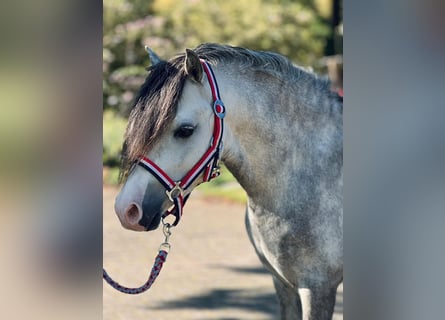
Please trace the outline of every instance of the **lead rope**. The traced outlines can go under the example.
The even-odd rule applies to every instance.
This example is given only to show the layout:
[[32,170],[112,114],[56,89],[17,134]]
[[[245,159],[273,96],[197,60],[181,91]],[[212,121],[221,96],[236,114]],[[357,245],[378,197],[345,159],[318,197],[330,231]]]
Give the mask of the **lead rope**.
[[168,223],[164,223],[162,219],[163,227],[163,231],[165,238],[164,242],[160,245],[158,254],[155,259],[153,266],[148,279],[143,285],[137,288],[131,288],[120,285],[120,284],[112,279],[108,274],[104,268],[103,271],[103,279],[114,288],[119,291],[128,294],[139,294],[144,292],[148,290],[152,285],[155,281],[159,274],[166,260],[169,251],[171,247],[168,241],[171,234],[171,230],[172,226]]

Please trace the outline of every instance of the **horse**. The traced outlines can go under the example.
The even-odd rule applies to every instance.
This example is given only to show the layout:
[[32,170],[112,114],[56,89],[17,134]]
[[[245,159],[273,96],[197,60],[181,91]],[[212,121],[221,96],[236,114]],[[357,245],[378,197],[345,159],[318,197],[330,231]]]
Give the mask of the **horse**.
[[[173,211],[179,220],[183,204],[196,186],[216,176],[220,160],[233,175],[247,193],[245,220],[247,232],[259,259],[272,276],[278,299],[281,319],[325,320],[333,317],[337,286],[343,281],[343,230],[342,186],[343,150],[342,98],[330,90],[329,80],[296,65],[280,54],[224,45],[207,43],[165,61],[149,49],[151,64],[148,75],[132,105],[123,145],[121,178],[123,185],[116,199],[115,210],[123,227],[140,232],[157,229],[163,217]],[[207,169],[195,170],[194,181],[183,184],[185,178],[211,148],[215,149],[217,164],[203,164]],[[215,138],[215,130],[219,132],[220,138]],[[224,130],[215,129],[223,124]],[[215,139],[219,139],[216,148]]]

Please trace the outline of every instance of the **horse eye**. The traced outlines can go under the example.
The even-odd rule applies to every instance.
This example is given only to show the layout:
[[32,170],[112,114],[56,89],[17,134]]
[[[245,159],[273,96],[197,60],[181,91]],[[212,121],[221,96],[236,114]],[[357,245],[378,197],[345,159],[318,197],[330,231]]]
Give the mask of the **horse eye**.
[[174,137],[177,138],[186,138],[190,137],[193,133],[195,129],[195,127],[191,125],[184,125],[180,127],[174,132]]

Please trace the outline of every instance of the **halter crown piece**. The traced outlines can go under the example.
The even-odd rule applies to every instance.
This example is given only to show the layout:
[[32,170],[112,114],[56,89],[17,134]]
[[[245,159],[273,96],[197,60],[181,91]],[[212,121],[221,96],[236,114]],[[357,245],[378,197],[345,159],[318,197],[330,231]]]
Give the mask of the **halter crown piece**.
[[[165,236],[165,240],[161,245],[148,279],[143,285],[137,288],[129,288],[121,285],[112,279],[103,268],[103,279],[118,291],[129,294],[139,294],[148,290],[158,276],[167,257],[170,246],[168,241],[171,234],[171,227],[178,224],[182,216],[184,206],[190,194],[184,196],[184,192],[203,172],[203,182],[207,182],[219,175],[219,161],[223,146],[222,140],[224,120],[226,109],[221,99],[217,83],[213,71],[207,61],[201,60],[202,66],[207,76],[212,94],[212,107],[214,114],[214,128],[209,148],[187,174],[180,181],[174,181],[170,176],[151,160],[144,156],[140,158],[138,164],[150,172],[164,186],[167,195],[174,205],[173,209],[166,211],[162,216],[162,220],[164,225],[163,230]],[[163,219],[171,214],[175,214],[175,219],[174,224],[164,223]]]
[[180,181],[174,181],[168,174],[152,161],[148,158],[144,156],[140,158],[138,164],[150,172],[164,187],[167,195],[174,205],[172,209],[165,212],[162,217],[163,219],[171,214],[175,215],[174,227],[178,224],[183,214],[183,208],[190,194],[184,196],[185,191],[204,171],[203,178],[203,182],[207,182],[219,175],[219,161],[223,145],[222,141],[225,112],[225,106],[220,98],[219,89],[211,66],[206,61],[201,60],[202,66],[207,76],[213,97],[212,107],[214,114],[214,127],[212,137],[210,141],[210,145],[208,149],[188,173]]

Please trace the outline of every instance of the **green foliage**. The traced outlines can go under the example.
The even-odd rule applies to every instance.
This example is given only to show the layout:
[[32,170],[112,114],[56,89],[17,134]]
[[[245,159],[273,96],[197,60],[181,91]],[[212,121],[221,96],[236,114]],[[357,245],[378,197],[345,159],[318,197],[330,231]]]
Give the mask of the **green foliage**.
[[246,47],[253,49],[279,52],[300,65],[314,65],[322,55],[329,31],[326,22],[319,12],[326,12],[331,0],[308,1],[256,0],[243,1],[235,0],[217,0],[213,1],[195,0],[155,0],[151,1],[141,0],[104,0],[104,48],[103,52],[104,90],[104,108],[113,108],[122,115],[126,115],[134,94],[142,83],[146,74],[145,68],[150,64],[143,45],[149,45],[161,57],[168,58],[187,48],[192,48],[204,42],[214,42]]
[[122,145],[127,121],[109,110],[104,112],[103,119],[103,164],[109,166],[117,166],[120,161],[120,153]]
[[302,64],[311,64],[321,55],[327,30],[318,18],[315,11],[311,8],[295,1],[275,1],[253,0],[246,1],[232,0],[198,1],[189,1],[155,0],[153,8],[166,18],[173,31],[183,30],[178,36],[173,38],[176,46],[180,48],[186,46],[193,47],[203,42],[218,42],[247,47],[259,50],[266,50],[279,52]]

